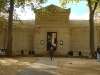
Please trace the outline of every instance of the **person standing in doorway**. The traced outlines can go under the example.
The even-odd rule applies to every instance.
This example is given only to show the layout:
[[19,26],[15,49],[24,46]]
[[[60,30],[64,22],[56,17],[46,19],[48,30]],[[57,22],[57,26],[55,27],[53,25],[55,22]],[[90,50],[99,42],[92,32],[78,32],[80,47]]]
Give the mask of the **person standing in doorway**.
[[98,45],[97,48],[97,61],[100,62],[100,49]]
[[54,49],[52,45],[50,50],[49,50],[51,59],[51,61],[54,53]]

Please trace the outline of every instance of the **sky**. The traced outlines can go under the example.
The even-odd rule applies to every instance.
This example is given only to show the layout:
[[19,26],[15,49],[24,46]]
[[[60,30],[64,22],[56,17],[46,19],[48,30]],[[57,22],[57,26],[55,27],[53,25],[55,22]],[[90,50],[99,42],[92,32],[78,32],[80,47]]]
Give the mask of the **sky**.
[[[68,18],[72,19],[83,20],[88,20],[89,18],[89,10],[87,6],[86,7],[87,2],[85,1],[80,1],[82,2],[75,4],[77,3],[72,4],[72,3],[66,5],[66,10],[67,8],[71,8],[71,10],[70,17]],[[31,11],[32,10],[26,7],[27,10],[24,14],[20,12],[19,8],[17,11],[19,13],[20,13],[19,17],[20,15],[20,19],[24,20],[29,19],[27,20],[35,19],[34,16],[35,16],[33,12]],[[45,7],[49,5],[53,4],[60,7],[60,2],[59,4],[58,0],[47,0],[49,1],[41,6]]]

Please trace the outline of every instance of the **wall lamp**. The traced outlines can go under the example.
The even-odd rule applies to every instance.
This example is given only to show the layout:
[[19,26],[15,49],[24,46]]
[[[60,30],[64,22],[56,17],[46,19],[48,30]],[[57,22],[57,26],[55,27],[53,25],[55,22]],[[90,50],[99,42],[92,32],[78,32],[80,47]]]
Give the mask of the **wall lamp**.
[[43,45],[44,43],[43,39],[42,41],[41,39],[40,44]]
[[60,41],[60,45],[63,45],[63,41],[61,39]]

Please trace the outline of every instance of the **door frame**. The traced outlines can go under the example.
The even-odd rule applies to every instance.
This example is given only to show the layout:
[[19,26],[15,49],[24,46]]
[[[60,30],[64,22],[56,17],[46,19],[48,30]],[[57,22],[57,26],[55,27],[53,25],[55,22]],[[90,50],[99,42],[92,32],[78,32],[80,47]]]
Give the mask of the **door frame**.
[[[47,32],[46,35],[46,50],[49,51],[52,45],[54,47],[54,51],[57,51],[57,32]],[[56,34],[53,34],[54,33]],[[56,38],[56,39],[55,40],[55,38]]]

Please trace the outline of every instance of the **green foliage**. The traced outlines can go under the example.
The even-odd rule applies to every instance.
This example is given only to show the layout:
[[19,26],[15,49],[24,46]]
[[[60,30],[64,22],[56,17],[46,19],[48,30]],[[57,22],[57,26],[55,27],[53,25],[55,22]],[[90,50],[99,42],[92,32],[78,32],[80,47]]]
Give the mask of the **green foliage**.
[[37,3],[37,2],[42,3],[44,3],[48,0],[15,0],[15,3],[20,2],[20,3],[31,2],[33,1]]
[[51,12],[52,11],[50,11],[45,8],[42,8],[37,10],[36,8],[35,13],[37,15],[36,20],[38,21],[38,25],[40,25],[40,21],[43,19],[40,17],[44,16],[50,18]]
[[15,3],[19,5],[20,6],[24,6],[27,2],[29,6],[33,6],[34,5],[35,7],[34,3],[37,3],[38,5],[41,4],[46,3],[47,0],[15,0]]
[[[47,0],[14,0],[15,5],[14,6],[22,7],[24,9],[25,6],[30,6],[32,10],[36,11],[36,9],[37,9],[35,4],[39,5],[38,6],[43,3],[47,2]],[[8,6],[6,10],[5,7],[6,6],[10,3],[10,0],[0,0],[0,12],[3,12],[8,13],[9,12],[9,8]],[[24,25],[18,16],[18,15],[15,11],[13,15],[14,16],[14,20],[20,21],[19,22],[22,27],[24,26]],[[44,14],[49,13],[47,11],[43,9],[41,14]],[[7,3],[8,3],[8,4],[7,5]],[[10,5],[9,4],[9,6],[10,6]]]
[[91,0],[92,9],[93,8],[94,8],[96,3],[98,3],[98,6],[100,6],[100,0]]
[[44,15],[48,16],[52,13],[51,12],[44,8],[43,8],[39,10],[37,8],[34,12],[38,15],[40,16]]
[[[100,0],[91,0],[89,1],[91,1],[91,4],[90,4],[92,8],[93,13],[94,13],[96,9],[96,12],[100,12]],[[73,3],[71,4],[75,3],[79,3],[80,1],[84,1],[82,0],[59,0],[60,3],[62,8],[66,8],[66,5],[69,3]],[[86,6],[90,7],[87,3]],[[88,3],[89,0],[86,0]]]
[[0,12],[3,12],[4,10],[4,8],[6,4],[7,0],[0,0]]
[[8,25],[8,20],[3,17],[0,17],[0,25],[4,26],[2,27],[7,27]]
[[4,17],[0,17],[0,34],[2,32],[3,28],[7,27],[8,26],[8,22]]
[[59,0],[60,3],[62,8],[66,8],[66,5],[70,3],[73,3],[71,4],[76,3],[78,3],[82,0]]
[[[36,3],[37,4],[39,5],[47,2],[47,0],[14,0],[14,2],[19,8],[20,6],[24,8],[27,3],[28,6],[32,6],[30,7],[34,8]],[[10,0],[0,0],[0,12],[5,12],[6,10],[5,9],[5,5],[6,7],[7,3],[10,3]]]

